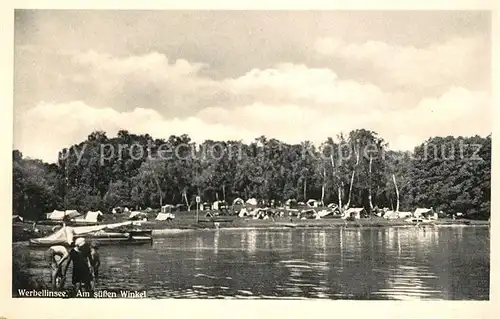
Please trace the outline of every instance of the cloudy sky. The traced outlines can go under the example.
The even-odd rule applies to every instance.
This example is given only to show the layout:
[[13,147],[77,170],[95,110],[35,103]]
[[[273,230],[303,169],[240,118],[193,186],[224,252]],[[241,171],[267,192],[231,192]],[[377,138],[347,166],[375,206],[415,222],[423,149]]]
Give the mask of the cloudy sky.
[[186,133],[198,142],[207,139],[240,139],[248,142],[261,134],[288,142],[308,140],[318,143],[352,129],[363,128],[374,130],[394,149],[408,150],[432,136],[489,134],[492,129],[490,97],[490,16],[488,12],[444,11],[387,11],[383,12],[343,11],[305,12],[265,11],[22,11],[15,14],[14,147],[28,156],[54,162],[60,149],[83,140],[94,130],[105,130],[110,138],[121,128],[134,133],[148,133],[156,138]]

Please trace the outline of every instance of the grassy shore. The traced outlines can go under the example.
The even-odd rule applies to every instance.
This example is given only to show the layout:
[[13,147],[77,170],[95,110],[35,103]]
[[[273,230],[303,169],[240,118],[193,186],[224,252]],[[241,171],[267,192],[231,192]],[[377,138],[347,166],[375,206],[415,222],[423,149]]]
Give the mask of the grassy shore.
[[[348,228],[371,227],[403,227],[414,226],[414,224],[409,223],[402,219],[389,220],[382,218],[373,216],[369,218],[364,218],[352,221],[348,221],[338,218],[310,219],[301,219],[285,217],[281,218],[262,220],[247,218],[240,218],[236,216],[222,216],[213,218],[205,217],[205,214],[200,214],[197,222],[195,212],[183,212],[177,214],[175,219],[171,221],[159,221],[152,219],[141,222],[141,228],[153,229],[153,234],[168,233],[172,233],[181,230],[212,229],[219,228],[327,228],[336,228],[341,227]],[[26,223],[15,223],[13,226],[13,241],[23,241],[35,237],[45,236],[51,234],[53,225],[37,225],[38,233],[28,232],[32,224]],[[435,226],[456,225],[470,226],[489,225],[489,221],[460,219],[456,220],[445,218],[428,223],[419,226],[431,227]],[[115,216],[107,215],[102,223],[104,224],[121,222],[127,220],[126,216]]]

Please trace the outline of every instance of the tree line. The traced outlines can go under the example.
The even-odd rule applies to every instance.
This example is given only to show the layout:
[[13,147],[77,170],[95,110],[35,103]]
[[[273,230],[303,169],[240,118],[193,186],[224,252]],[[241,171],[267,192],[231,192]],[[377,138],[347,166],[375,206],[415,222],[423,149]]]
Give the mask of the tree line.
[[98,210],[106,212],[117,206],[158,208],[166,204],[182,204],[193,208],[196,195],[204,201],[225,200],[229,202],[238,197],[280,201],[291,199],[304,202],[311,198],[343,207],[364,207],[368,209],[387,207],[393,210],[409,211],[419,207],[432,207],[445,213],[458,212],[488,218],[490,214],[491,168],[491,137],[434,137],[417,146],[410,152],[391,151],[387,143],[373,131],[358,129],[316,145],[308,141],[297,144],[290,144],[262,136],[252,142],[207,140],[198,145],[187,135],[171,136],[167,139],[156,139],[147,134],[135,135],[125,130],[119,131],[116,137],[108,138],[102,130],[91,133],[86,140],[60,150],[57,163],[49,164],[36,159],[24,158],[20,151],[13,150],[13,213],[33,219],[38,219],[51,210],[75,209],[79,211]]

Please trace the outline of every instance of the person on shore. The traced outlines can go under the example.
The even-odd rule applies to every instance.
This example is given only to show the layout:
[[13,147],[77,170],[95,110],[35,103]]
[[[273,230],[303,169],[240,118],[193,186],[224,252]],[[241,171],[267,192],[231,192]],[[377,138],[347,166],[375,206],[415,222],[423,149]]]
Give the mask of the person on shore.
[[90,251],[91,263],[93,270],[93,283],[94,289],[98,282],[98,276],[99,268],[101,263],[100,260],[100,256],[98,250],[98,245],[96,242],[92,242],[90,246]]
[[69,255],[68,251],[65,246],[61,245],[54,245],[49,248],[46,252],[46,259],[49,264],[51,277],[51,286],[52,290],[59,290],[62,286],[63,277],[62,270],[62,262],[67,259]]
[[72,262],[73,266],[72,277],[72,281],[73,287],[76,292],[83,289],[88,292],[92,292],[93,282],[92,284],[94,271],[91,262],[90,249],[84,238],[77,238],[75,241],[74,247],[70,250],[66,259],[69,259],[64,268],[63,273],[63,282],[65,280],[69,266]]

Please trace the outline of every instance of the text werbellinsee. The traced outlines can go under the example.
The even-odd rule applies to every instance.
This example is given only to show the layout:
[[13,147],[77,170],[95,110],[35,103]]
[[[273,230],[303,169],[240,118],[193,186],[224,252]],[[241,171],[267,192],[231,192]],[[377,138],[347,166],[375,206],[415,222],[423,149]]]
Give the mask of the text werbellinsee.
[[[146,298],[147,296],[146,291],[138,291],[122,290],[116,291],[100,290],[92,293],[88,292],[83,292],[79,291],[72,297],[81,298]],[[19,297],[49,298],[67,298],[71,296],[68,291],[53,291],[46,289],[37,290],[33,289],[18,289],[18,293]]]

